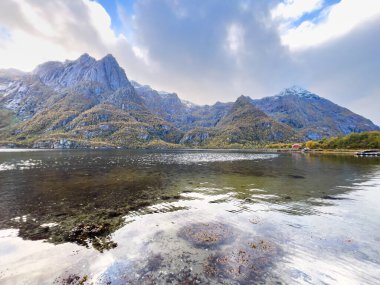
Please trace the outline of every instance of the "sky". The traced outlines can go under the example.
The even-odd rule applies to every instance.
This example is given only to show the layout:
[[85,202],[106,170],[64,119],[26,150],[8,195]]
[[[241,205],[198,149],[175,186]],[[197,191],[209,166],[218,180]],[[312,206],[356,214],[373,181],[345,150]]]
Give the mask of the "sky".
[[37,65],[45,61],[75,59],[85,52],[99,59],[111,52],[125,70],[128,77],[141,83],[151,85],[154,89],[177,93],[180,98],[199,104],[233,101],[242,94],[255,98],[275,95],[288,86],[298,85],[370,119],[380,126],[380,0],[189,0],[0,0],[0,68],[15,68],[30,72]]

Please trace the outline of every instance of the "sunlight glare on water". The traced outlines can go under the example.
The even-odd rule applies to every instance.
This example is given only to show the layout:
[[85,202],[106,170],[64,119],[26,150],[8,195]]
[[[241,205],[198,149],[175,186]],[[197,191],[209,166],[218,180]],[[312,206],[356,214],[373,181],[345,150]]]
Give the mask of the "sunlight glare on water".
[[[256,153],[245,151],[135,151],[114,150],[101,151],[2,152],[0,158],[0,284],[77,284],[70,281],[85,284],[312,284],[380,284],[380,279],[380,209],[380,160],[346,156]],[[84,234],[85,241],[77,238],[87,228],[100,235],[91,236],[91,231]]]

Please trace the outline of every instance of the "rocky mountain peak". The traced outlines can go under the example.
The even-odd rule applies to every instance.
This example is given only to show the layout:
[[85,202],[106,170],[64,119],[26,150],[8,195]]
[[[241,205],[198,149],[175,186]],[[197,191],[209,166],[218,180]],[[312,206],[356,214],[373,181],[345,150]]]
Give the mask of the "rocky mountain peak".
[[241,95],[235,102],[232,106],[225,118],[223,119],[221,124],[224,124],[230,120],[231,121],[235,121],[238,117],[239,119],[248,117],[253,118],[263,117],[267,117],[265,113],[252,104],[252,100],[251,98],[247,96]]
[[174,99],[178,101],[180,101],[180,100],[177,94],[172,92],[162,91],[158,91],[154,89],[149,85],[143,85],[137,82],[132,80],[131,83],[135,90],[144,97],[145,94],[145,96],[154,94],[155,95],[161,97],[161,99]]
[[247,104],[251,104],[251,98],[248,96],[247,96],[242,95],[238,97],[235,103],[235,104],[242,105]]
[[278,96],[287,96],[291,95],[299,97],[308,98],[320,98],[317,95],[297,85],[293,85],[293,86],[286,88],[279,93]]
[[128,87],[131,88],[132,86],[127,77],[124,70],[120,67],[116,59],[110,54],[109,54],[104,57],[98,62],[96,63],[101,63],[99,67],[98,65],[98,70],[100,69],[100,73],[105,72],[103,76],[105,81],[107,81],[109,87],[113,90],[124,87]]
[[261,115],[264,115],[264,113],[260,110],[255,107],[252,102],[252,99],[248,96],[240,95],[242,96],[239,96],[232,106],[230,112],[235,112],[236,110],[240,110],[244,109],[246,111],[258,113]]
[[92,57],[87,53],[85,53],[81,55],[77,60],[77,61],[81,63],[90,62],[95,62],[96,60],[96,59]]
[[118,64],[116,59],[115,58],[112,54],[108,54],[101,59],[103,61],[105,61],[112,62]]
[[285,91],[295,93],[305,93],[309,92],[308,90],[298,85],[293,85],[289,87],[284,89]]
[[99,60],[97,60],[86,53],[85,53],[76,60],[72,61],[60,62],[48,62],[40,65],[32,72],[37,75],[44,84],[57,88],[68,87],[72,87],[84,82],[100,84],[105,89],[115,90],[124,87],[131,88],[131,85],[124,71],[113,56],[109,54]]

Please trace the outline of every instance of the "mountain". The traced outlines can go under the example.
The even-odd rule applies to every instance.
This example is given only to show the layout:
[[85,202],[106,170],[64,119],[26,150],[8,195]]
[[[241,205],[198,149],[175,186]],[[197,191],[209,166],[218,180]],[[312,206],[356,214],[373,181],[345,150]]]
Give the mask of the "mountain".
[[110,54],[98,61],[86,54],[75,60],[62,63],[56,62],[48,62],[39,66],[31,73],[18,78],[2,74],[1,82],[7,82],[7,86],[0,91],[0,113],[6,113],[14,123],[9,125],[1,133],[4,141],[10,138],[20,144],[33,145],[37,147],[67,147],[95,145],[125,145],[131,147],[136,147],[154,140],[159,140],[170,143],[178,143],[183,133],[171,124],[153,113],[145,106],[142,98],[138,95],[124,72]]
[[149,85],[142,85],[132,80],[132,83],[137,93],[144,101],[145,106],[150,109],[153,113],[162,117],[167,121],[172,123],[178,128],[184,131],[188,131],[198,127],[202,128],[215,127],[222,117],[226,115],[229,109],[232,105],[232,103],[224,103],[218,102],[210,106],[208,105],[200,106],[187,101],[181,100],[176,93],[172,93],[154,90]]
[[180,99],[176,93],[161,92],[153,89],[147,85],[142,85],[132,80],[132,84],[135,89],[136,93],[141,97],[145,105],[150,111],[166,120],[167,121],[173,123],[176,127],[180,128],[186,124],[186,115],[191,112],[192,106],[183,103]]
[[224,118],[217,124],[216,128],[220,129],[223,136],[228,136],[230,142],[235,143],[242,143],[240,142],[248,143],[253,141],[257,142],[282,141],[288,141],[296,138],[296,132],[290,127],[274,120],[252,104],[251,103],[251,99],[242,95],[237,100]]
[[176,93],[158,91],[148,86],[130,80],[111,54],[97,60],[85,53],[76,60],[61,62],[47,62],[37,66],[30,74],[12,69],[0,70],[0,144],[12,144],[29,147],[48,148],[68,148],[101,146],[114,147],[118,146],[134,148],[141,147],[176,147],[180,144],[191,146],[222,147],[234,144],[245,145],[260,145],[270,142],[288,142],[334,136],[346,133],[380,129],[370,121],[308,91],[295,87],[286,89],[278,95],[256,100],[241,95],[234,103],[219,103],[201,106],[180,99]]
[[182,138],[181,143],[192,145],[203,145],[207,143],[213,146],[219,147],[226,146],[230,144],[243,144],[250,145],[278,141],[285,142],[299,139],[295,131],[288,126],[277,122],[252,104],[252,99],[242,95],[230,107],[228,111],[216,125],[212,128],[196,128],[191,130]]
[[98,93],[108,90],[112,90],[114,91],[120,88],[132,90],[132,86],[127,77],[124,71],[118,64],[115,58],[109,54],[100,60],[98,61],[87,54],[84,54],[74,61],[67,61],[63,63],[59,62],[49,62],[39,65],[33,72],[43,83],[56,89],[73,86],[77,85],[82,82],[92,82],[98,84]]
[[316,140],[324,137],[339,136],[346,135],[353,132],[362,132],[367,131],[380,130],[380,128],[367,119],[353,112],[317,95],[297,86],[293,86],[284,90],[277,95],[260,99],[252,100],[253,104],[278,122],[285,124],[297,131],[300,135],[306,139],[311,139]]

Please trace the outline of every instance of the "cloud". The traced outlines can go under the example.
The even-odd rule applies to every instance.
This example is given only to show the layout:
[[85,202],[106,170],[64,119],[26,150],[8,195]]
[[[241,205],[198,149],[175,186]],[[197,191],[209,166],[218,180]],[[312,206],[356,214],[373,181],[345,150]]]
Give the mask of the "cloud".
[[[255,97],[259,97],[283,88],[286,84],[294,79],[294,75],[287,72],[294,64],[288,54],[287,50],[282,47],[276,26],[267,23],[270,9],[273,5],[274,1],[219,1],[213,0],[184,2],[172,0],[148,0],[136,2],[134,21],[136,42],[148,51],[150,61],[155,63],[158,73],[151,76],[148,81],[154,86],[164,89],[175,90],[183,97],[199,103],[213,103],[217,101],[233,100],[242,93]],[[272,79],[272,84],[262,84]]]
[[231,25],[227,27],[227,47],[231,53],[236,54],[234,53],[239,53],[243,48],[244,50],[244,30],[242,26],[237,24],[231,24]]
[[[326,7],[319,17],[317,19],[318,21],[309,20],[303,21],[299,26],[285,28],[281,37],[283,43],[293,49],[297,49],[315,46],[325,42],[344,35],[348,33],[358,26],[380,15],[380,5],[378,0],[363,0],[359,1],[355,0],[342,0],[340,3]],[[302,15],[301,9],[297,10],[301,13],[292,12],[294,13],[289,12],[287,13],[285,8],[284,16],[298,18]],[[280,5],[285,5],[285,7],[290,7],[292,6],[281,3],[271,12],[278,13],[278,7],[283,7]],[[322,2],[320,1],[310,1],[313,2]],[[320,6],[316,5],[313,9]],[[297,2],[294,0],[293,4]]]
[[[365,107],[366,103],[378,100],[379,83],[374,77],[380,67],[379,52],[375,49],[379,46],[377,38],[372,36],[378,34],[376,21],[370,21],[363,11],[369,8],[358,9],[359,16],[348,13],[346,0],[342,1],[331,8],[325,7],[320,17],[329,10],[331,14],[327,14],[328,25],[334,27],[333,20],[339,21],[334,11],[342,9],[348,18],[357,18],[362,19],[348,31],[339,36],[335,34],[330,38],[299,50],[291,50],[282,42],[281,23],[272,20],[272,11],[278,6],[278,2],[243,1],[239,2],[225,1],[197,1],[187,2],[164,0],[145,0],[137,3],[134,21],[137,42],[148,51],[151,62],[155,62],[157,70],[146,81],[162,89],[175,90],[184,98],[200,103],[212,103],[216,101],[230,101],[243,94],[256,98],[275,94],[284,87],[297,84],[310,89],[331,100],[369,117],[379,123],[380,119],[379,115]],[[320,7],[318,3],[306,11]],[[321,22],[315,26],[327,24]],[[368,18],[380,19],[376,16]]]
[[289,20],[290,19],[297,19],[304,15],[304,14],[309,13],[322,7],[323,3],[323,0],[287,0],[278,4],[271,12],[272,18],[277,18]]
[[332,6],[317,0],[303,1],[207,0],[180,1],[176,0],[137,0],[127,14],[119,0],[117,7],[118,22],[123,24],[116,34],[112,28],[110,16],[98,2],[87,0],[8,0],[0,2],[0,67],[14,67],[29,71],[43,61],[73,59],[86,52],[98,58],[110,52],[115,56],[130,78],[158,89],[177,92],[181,98],[201,104],[219,101],[234,101],[241,93],[256,98],[275,94],[285,87],[296,84],[309,88],[318,94],[368,117],[380,124],[380,115],[374,103],[379,100],[380,85],[376,77],[380,68],[379,38],[373,35],[380,34],[380,24],[379,5],[370,0],[357,1],[343,0]]
[[[64,60],[69,58],[73,59],[86,52],[99,57],[111,52],[121,53],[121,49],[126,54],[133,54],[132,49],[123,35],[116,35],[111,28],[111,19],[102,6],[94,1],[55,0],[46,2],[41,0],[28,1],[20,0],[0,1],[0,31],[7,31],[7,37],[2,36],[2,42],[0,46],[0,60],[2,67],[12,67],[24,70],[30,70],[42,62],[50,60]],[[123,57],[124,59],[129,58],[128,62],[135,60],[132,56]]]
[[380,102],[380,86],[378,78],[378,72],[380,69],[380,53],[378,48],[380,45],[380,38],[373,35],[380,34],[380,17],[357,27],[345,36],[331,40],[315,48],[303,50],[294,54],[294,56],[303,60],[303,64],[309,67],[308,73],[310,88],[325,97],[358,113],[366,116],[380,124],[380,115],[379,108],[377,103]]

